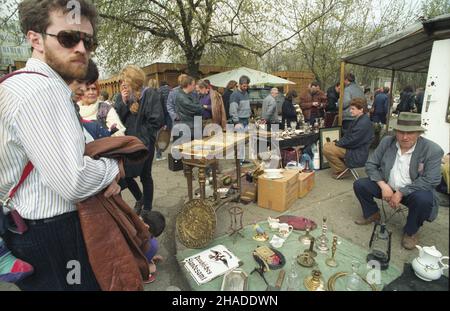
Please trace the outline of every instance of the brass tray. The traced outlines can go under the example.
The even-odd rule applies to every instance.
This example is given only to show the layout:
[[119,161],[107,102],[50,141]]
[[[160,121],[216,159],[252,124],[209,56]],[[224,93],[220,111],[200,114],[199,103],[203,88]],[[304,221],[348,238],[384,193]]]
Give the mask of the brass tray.
[[[338,272],[329,278],[327,286],[328,287],[328,291],[335,291],[335,284],[337,279],[347,276],[350,273],[348,272]],[[366,279],[360,276],[360,277],[367,286],[371,288],[372,291],[377,291],[377,289],[374,285],[369,283]]]
[[235,269],[231,271],[230,271],[224,275],[222,284],[221,288],[221,291],[248,291],[248,276],[243,270],[239,269]]
[[213,240],[217,224],[216,215],[214,207],[214,203],[208,200],[195,199],[185,203],[181,211],[177,216],[176,221],[176,229],[179,241],[185,246],[189,248],[203,248],[209,244]]

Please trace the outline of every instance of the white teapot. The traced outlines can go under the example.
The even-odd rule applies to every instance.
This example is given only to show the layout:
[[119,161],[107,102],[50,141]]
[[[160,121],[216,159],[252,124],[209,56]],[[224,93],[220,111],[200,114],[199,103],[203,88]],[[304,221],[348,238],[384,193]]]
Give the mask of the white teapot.
[[443,256],[434,246],[428,247],[423,247],[416,245],[419,250],[419,257],[415,258],[412,262],[412,267],[416,275],[423,280],[427,281],[431,281],[439,279],[443,273],[443,269],[447,269],[450,267],[448,265],[443,263],[442,260],[447,259],[448,261],[449,257],[447,256]]

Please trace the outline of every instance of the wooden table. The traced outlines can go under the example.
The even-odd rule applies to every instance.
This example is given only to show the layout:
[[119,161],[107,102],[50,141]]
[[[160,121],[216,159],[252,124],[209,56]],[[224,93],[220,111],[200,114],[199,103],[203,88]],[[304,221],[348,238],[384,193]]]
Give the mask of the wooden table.
[[200,189],[200,199],[206,199],[205,187],[206,183],[206,170],[208,167],[212,169],[213,180],[214,200],[219,201],[217,190],[217,177],[218,159],[226,159],[226,155],[230,152],[234,152],[234,158],[237,174],[238,192],[235,197],[239,198],[241,191],[241,183],[240,176],[241,172],[240,161],[237,150],[240,144],[244,145],[248,139],[248,134],[244,133],[234,133],[234,135],[226,135],[224,132],[223,136],[214,136],[205,138],[202,140],[194,140],[181,145],[175,146],[172,148],[178,148],[181,154],[183,163],[184,173],[187,180],[189,201],[193,199],[193,168],[198,167],[198,178]]

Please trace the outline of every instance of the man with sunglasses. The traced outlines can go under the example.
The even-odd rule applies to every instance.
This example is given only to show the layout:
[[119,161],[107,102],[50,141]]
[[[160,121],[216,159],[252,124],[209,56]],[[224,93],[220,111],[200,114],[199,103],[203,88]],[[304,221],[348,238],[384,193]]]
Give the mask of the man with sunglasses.
[[105,189],[105,197],[120,193],[120,188],[114,180],[120,171],[115,160],[102,158],[95,160],[84,156],[85,139],[71,99],[71,91],[67,83],[85,78],[90,54],[96,47],[95,33],[97,13],[94,7],[87,0],[77,0],[82,15],[78,24],[71,20],[72,12],[66,7],[69,1],[43,0],[24,0],[19,5],[18,10],[22,29],[32,48],[32,55],[23,71],[29,72],[15,75],[0,83],[0,199],[4,198],[18,182],[27,163],[31,162],[34,167],[19,188],[10,205],[25,219],[28,229],[23,235],[8,232],[3,237],[7,245],[15,255],[33,265],[36,273],[17,284],[22,290],[99,290],[98,285],[89,263],[75,204]]

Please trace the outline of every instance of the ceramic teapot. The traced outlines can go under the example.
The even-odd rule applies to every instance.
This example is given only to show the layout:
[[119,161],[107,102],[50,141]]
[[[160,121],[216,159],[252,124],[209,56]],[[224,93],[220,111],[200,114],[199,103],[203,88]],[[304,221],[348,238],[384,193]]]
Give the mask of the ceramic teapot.
[[448,269],[448,265],[441,262],[445,259],[449,260],[449,256],[443,256],[434,246],[428,247],[423,247],[416,245],[419,250],[419,257],[415,258],[412,262],[412,267],[416,275],[423,280],[427,281],[431,281],[439,279],[443,273],[443,269]]

